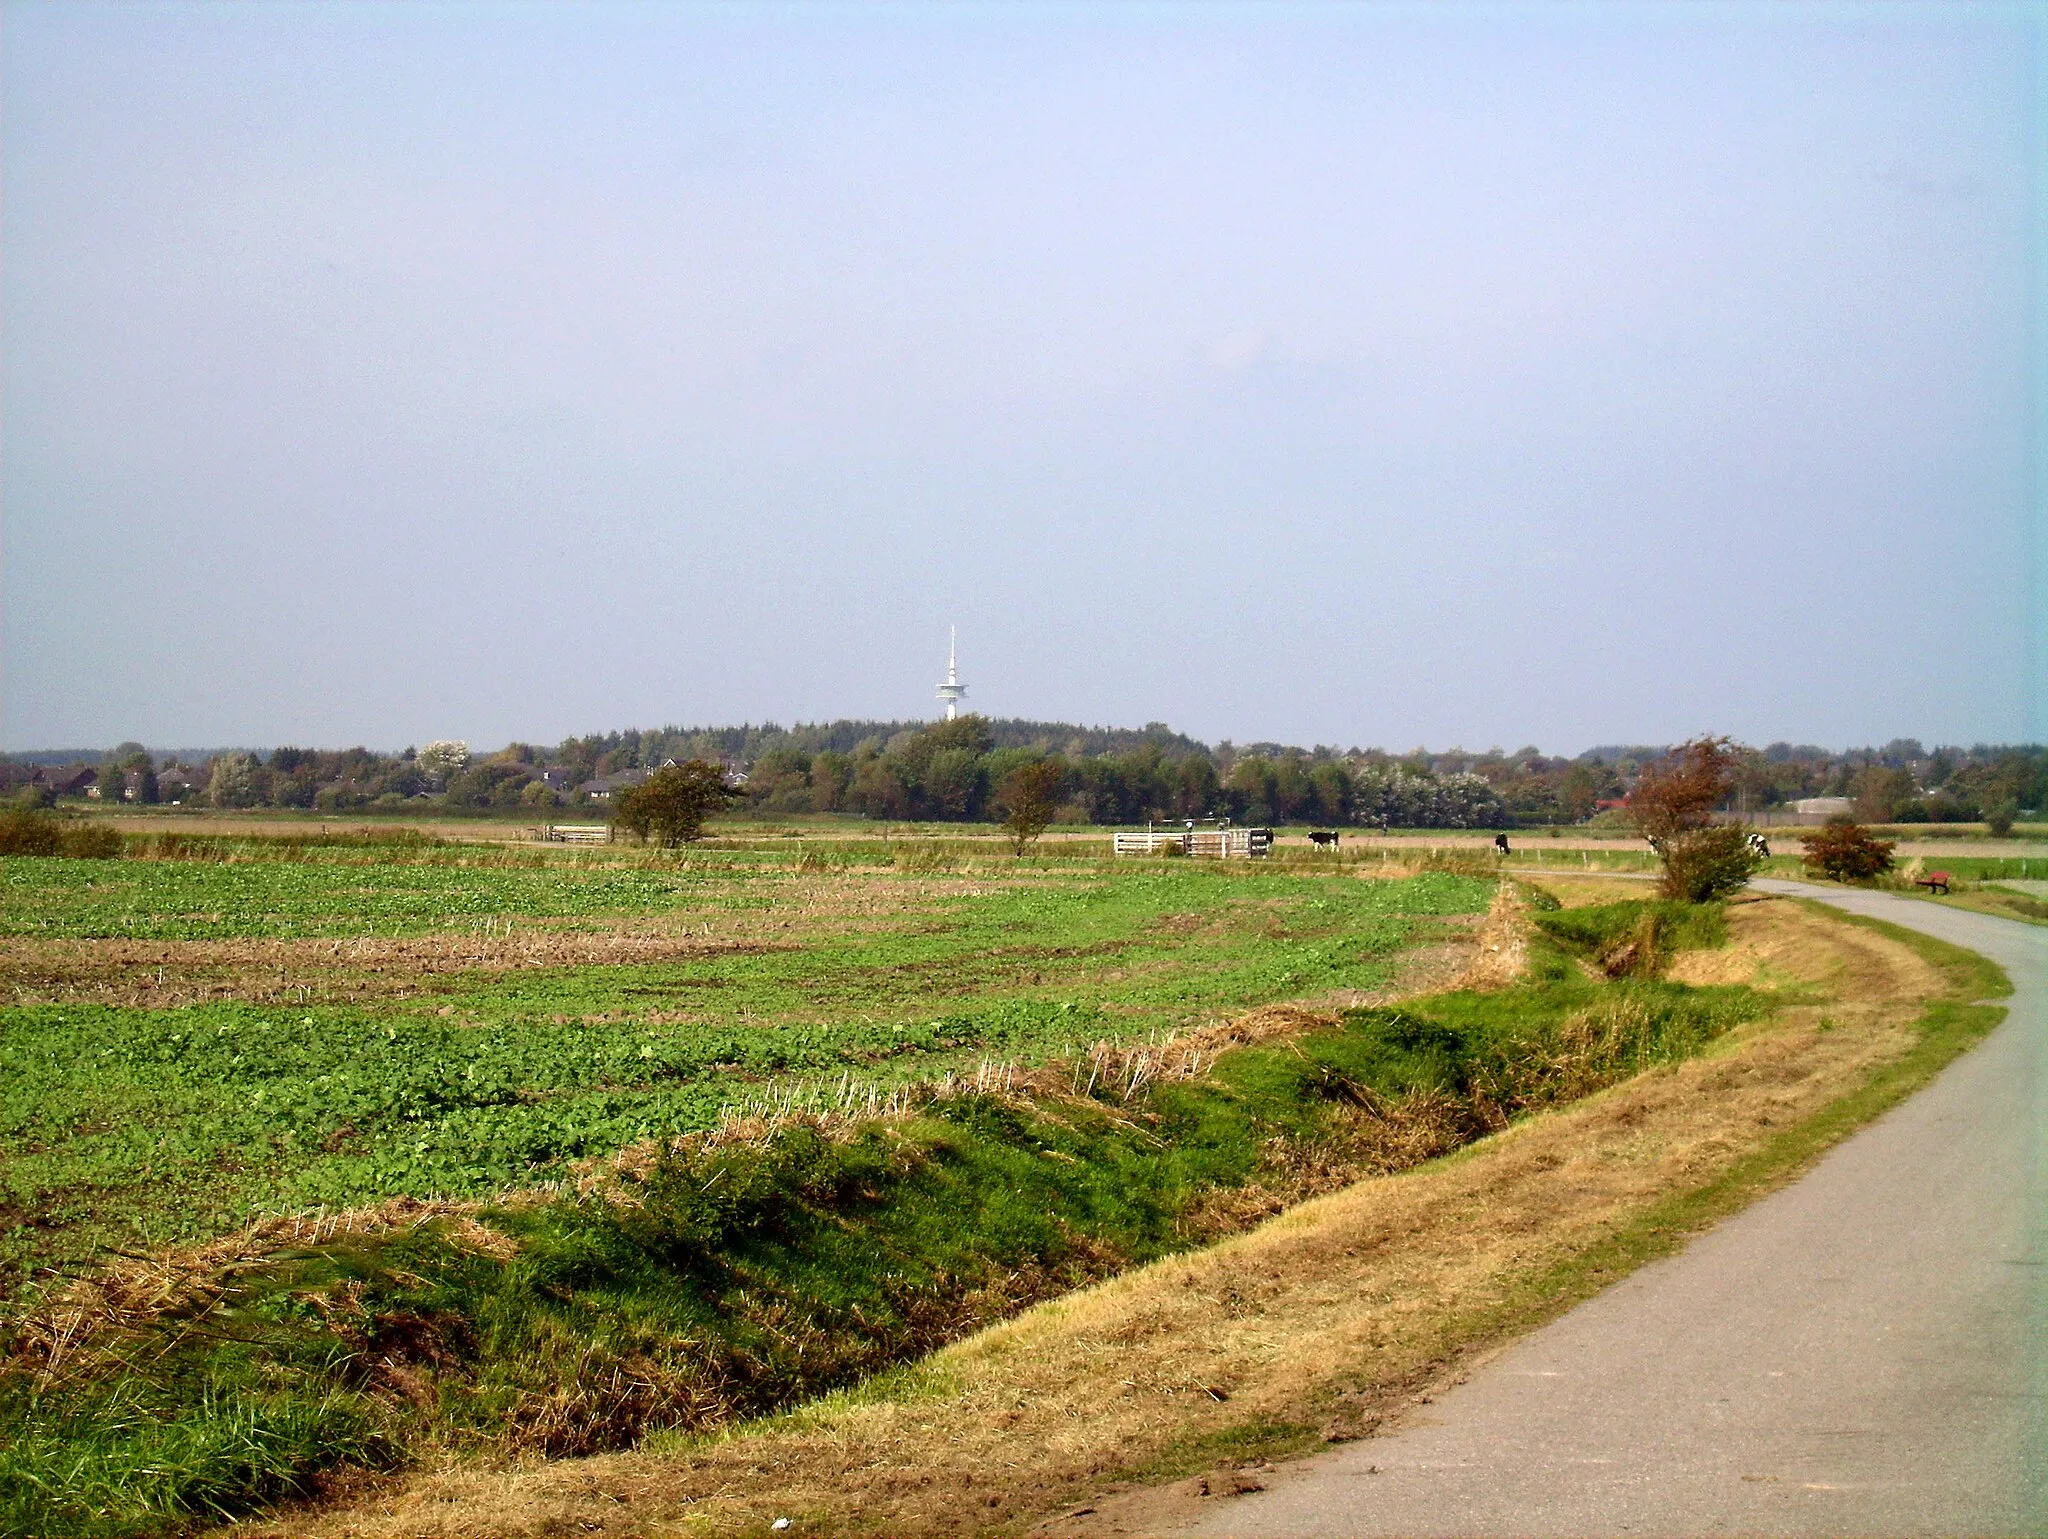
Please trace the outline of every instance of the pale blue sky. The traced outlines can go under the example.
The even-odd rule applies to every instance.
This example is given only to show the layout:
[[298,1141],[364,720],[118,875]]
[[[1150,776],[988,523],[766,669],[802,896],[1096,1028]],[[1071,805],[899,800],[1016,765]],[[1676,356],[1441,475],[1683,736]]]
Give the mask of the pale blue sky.
[[1175,726],[1209,739],[1578,748],[1711,732],[1834,743],[2048,737],[2040,584],[2042,13],[2021,7],[93,5],[0,8],[0,347],[5,347],[0,745],[548,740],[612,726],[930,714],[952,621],[972,705],[995,714]]

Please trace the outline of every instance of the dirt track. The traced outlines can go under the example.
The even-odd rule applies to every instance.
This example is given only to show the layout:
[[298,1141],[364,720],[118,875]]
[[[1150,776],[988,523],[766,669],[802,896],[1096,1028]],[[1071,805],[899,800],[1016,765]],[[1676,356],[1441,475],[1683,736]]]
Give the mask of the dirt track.
[[1216,1508],[1184,1533],[1228,1535],[1986,1534],[2048,1534],[2048,930],[1873,893],[1826,893],[1827,902],[1931,933],[1994,958],[2017,988],[2006,1023],[1928,1089],[1837,1149],[1805,1178],[1508,1349],[1396,1431],[1304,1461],[1267,1478],[1268,1489]]

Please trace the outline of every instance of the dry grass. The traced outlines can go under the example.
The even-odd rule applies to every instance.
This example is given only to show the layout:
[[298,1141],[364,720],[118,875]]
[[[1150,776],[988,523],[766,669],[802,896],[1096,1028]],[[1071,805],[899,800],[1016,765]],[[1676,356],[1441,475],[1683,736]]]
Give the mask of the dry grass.
[[1526,902],[1513,883],[1502,882],[1476,938],[1474,953],[1456,986],[1477,991],[1491,991],[1511,986],[1525,979],[1529,964],[1530,927]]
[[[730,1145],[764,1144],[791,1125],[807,1126],[829,1137],[843,1137],[878,1121],[919,1115],[934,1103],[965,1095],[1013,1098],[1030,1111],[1083,1100],[1096,1110],[1108,1097],[1128,1103],[1154,1084],[1198,1078],[1226,1051],[1336,1026],[1337,1015],[1281,1002],[1149,1042],[1097,1042],[1079,1056],[1034,1064],[987,1060],[968,1071],[882,1089],[845,1079],[836,1087],[768,1086],[758,1098],[743,1098],[728,1108],[714,1128],[669,1139],[666,1147],[681,1154],[699,1153]],[[581,1163],[573,1171],[577,1191],[604,1190],[617,1201],[634,1202],[633,1189],[657,1168],[664,1145],[652,1140],[632,1144],[615,1154]]]
[[1655,883],[1647,880],[1620,876],[1535,874],[1526,872],[1517,872],[1522,879],[1536,881],[1546,891],[1557,897],[1566,908],[1603,904],[1627,900],[1639,900],[1655,896]]
[[1730,905],[1727,911],[1729,943],[1725,948],[1682,952],[1665,969],[1667,979],[1695,985],[1748,984],[1770,987],[1799,983],[1844,999],[1876,998],[1872,991],[1888,980],[1916,1001],[1936,996],[1943,984],[1937,968],[1916,954],[1872,932],[1835,925],[1829,946],[1814,946],[1805,930],[1784,923],[1788,900],[1757,896]]
[[258,1535],[409,1536],[763,1532],[776,1516],[799,1518],[801,1530],[910,1535],[1013,1531],[1039,1522],[1062,1533],[1157,1532],[1242,1478],[1229,1473],[1106,1497],[1105,1489],[1146,1471],[1194,1470],[1247,1426],[1300,1424],[1333,1439],[1367,1434],[1512,1327],[1541,1316],[1527,1289],[1672,1192],[1700,1188],[1761,1147],[1777,1129],[1820,1110],[1910,1047],[1919,1006],[1942,991],[1941,975],[1904,946],[1780,901],[1761,901],[1737,910],[1722,965],[1743,977],[1782,976],[1827,989],[1828,1005],[1792,1009],[1733,1033],[1708,1056],[1651,1072],[1565,1109],[1528,1120],[1458,1156],[1403,1175],[1367,1180],[1294,1208],[1253,1231],[1042,1306],[947,1349],[868,1395],[850,1395],[723,1437],[586,1460],[488,1469],[458,1465],[404,1479],[349,1508],[248,1527]]

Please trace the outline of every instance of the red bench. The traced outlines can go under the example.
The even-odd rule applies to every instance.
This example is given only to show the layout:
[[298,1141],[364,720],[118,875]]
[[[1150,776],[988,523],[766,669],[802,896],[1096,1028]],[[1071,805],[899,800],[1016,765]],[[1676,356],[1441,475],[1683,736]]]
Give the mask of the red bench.
[[1948,894],[1950,889],[1951,875],[1947,871],[1931,871],[1916,881],[1916,885],[1928,888],[1931,893]]

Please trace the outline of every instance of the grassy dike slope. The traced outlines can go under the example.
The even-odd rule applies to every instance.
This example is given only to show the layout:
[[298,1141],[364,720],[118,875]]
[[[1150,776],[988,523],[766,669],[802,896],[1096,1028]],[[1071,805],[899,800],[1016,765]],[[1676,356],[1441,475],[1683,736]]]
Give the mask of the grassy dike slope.
[[798,1532],[1011,1533],[1044,1523],[1061,1532],[1141,1532],[1166,1525],[1208,1496],[1254,1485],[1257,1461],[1372,1432],[1490,1347],[1548,1318],[1795,1174],[1817,1153],[1917,1087],[1997,1023],[1999,1008],[1972,1004],[2007,987],[1990,963],[1923,937],[1774,898],[1731,909],[1727,947],[1680,956],[1671,975],[1691,984],[1773,984],[1791,1004],[1724,1034],[1702,1054],[1649,1071],[1416,1170],[1352,1184],[1206,1250],[1181,1253],[1034,1309],[860,1388],[720,1436],[653,1438],[631,1454],[492,1470],[451,1465],[317,1517],[304,1512],[253,1533],[343,1535],[754,1533],[787,1515]]

